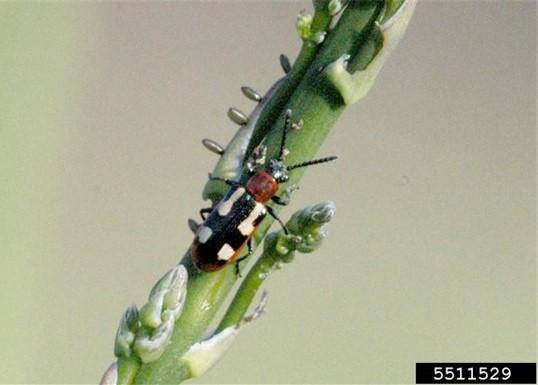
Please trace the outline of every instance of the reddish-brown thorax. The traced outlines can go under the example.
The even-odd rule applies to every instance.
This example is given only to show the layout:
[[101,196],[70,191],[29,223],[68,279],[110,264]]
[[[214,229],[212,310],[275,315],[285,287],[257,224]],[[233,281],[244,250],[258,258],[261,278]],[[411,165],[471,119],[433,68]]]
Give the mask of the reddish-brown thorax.
[[267,201],[273,197],[276,193],[278,189],[278,183],[272,175],[264,171],[261,171],[254,174],[248,181],[246,187],[248,192],[259,202],[263,203]]

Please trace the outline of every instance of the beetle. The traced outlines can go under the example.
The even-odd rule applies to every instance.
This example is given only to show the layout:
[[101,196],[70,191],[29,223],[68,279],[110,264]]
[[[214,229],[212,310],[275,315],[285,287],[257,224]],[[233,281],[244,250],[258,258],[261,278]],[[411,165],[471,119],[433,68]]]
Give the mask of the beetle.
[[288,166],[283,163],[287,134],[291,127],[291,110],[287,110],[278,158],[269,160],[264,170],[257,170],[252,164],[248,163],[249,178],[246,184],[231,180],[210,176],[210,180],[221,180],[231,187],[221,200],[212,208],[206,208],[199,211],[204,221],[197,229],[194,240],[191,246],[191,254],[194,265],[203,272],[210,272],[219,270],[235,260],[244,246],[248,245],[248,253],[237,261],[235,273],[239,273],[238,263],[252,252],[251,240],[258,226],[264,218],[268,214],[280,223],[285,233],[289,233],[287,228],[270,206],[265,205],[270,200],[279,205],[284,205],[288,203],[276,195],[280,183],[287,182],[289,171],[299,168],[335,160],[337,156],[332,156],[308,161]]

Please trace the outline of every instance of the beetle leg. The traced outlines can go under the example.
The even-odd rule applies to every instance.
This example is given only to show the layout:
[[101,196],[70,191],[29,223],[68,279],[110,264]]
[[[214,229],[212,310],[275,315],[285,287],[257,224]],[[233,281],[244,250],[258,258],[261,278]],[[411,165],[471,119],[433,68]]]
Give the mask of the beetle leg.
[[212,208],[202,208],[200,211],[200,215],[205,222],[206,217],[207,218],[206,214],[208,214],[214,209]]
[[267,212],[276,220],[277,220],[283,229],[284,233],[287,235],[289,235],[289,231],[285,224],[284,224],[271,207],[267,206],[266,205]]
[[239,264],[249,256],[251,255],[253,250],[252,245],[252,239],[250,238],[247,242],[247,254],[236,260],[235,269],[235,274],[241,278],[240,269]]
[[215,181],[221,181],[225,183],[230,186],[237,186],[241,185],[241,183],[237,181],[235,181],[228,179],[217,177],[211,176],[210,174],[209,178],[210,180]]
[[271,198],[273,202],[279,205],[284,206],[288,205],[290,202],[290,194],[299,189],[299,185],[293,184],[285,189],[283,192],[283,195],[279,196],[274,196]]
[[283,206],[287,206],[289,203],[289,199],[286,200],[281,198],[282,197],[274,196],[271,199],[273,202],[279,205]]

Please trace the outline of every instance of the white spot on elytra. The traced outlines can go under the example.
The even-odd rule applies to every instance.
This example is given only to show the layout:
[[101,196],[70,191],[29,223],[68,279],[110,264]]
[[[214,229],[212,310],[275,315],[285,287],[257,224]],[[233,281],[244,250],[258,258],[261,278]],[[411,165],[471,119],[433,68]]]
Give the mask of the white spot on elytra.
[[255,229],[254,225],[254,221],[265,211],[264,205],[260,203],[256,203],[255,207],[248,217],[239,224],[238,229],[243,236],[249,236]]
[[218,253],[218,259],[221,260],[227,261],[233,256],[235,252],[234,250],[229,244],[225,243],[221,248]]
[[200,243],[205,243],[209,238],[212,234],[212,229],[206,226],[202,226],[204,225],[200,226],[197,232],[197,236]]
[[245,189],[241,187],[240,187],[226,200],[221,201],[218,205],[217,208],[219,215],[224,216],[228,215],[234,203],[245,193]]

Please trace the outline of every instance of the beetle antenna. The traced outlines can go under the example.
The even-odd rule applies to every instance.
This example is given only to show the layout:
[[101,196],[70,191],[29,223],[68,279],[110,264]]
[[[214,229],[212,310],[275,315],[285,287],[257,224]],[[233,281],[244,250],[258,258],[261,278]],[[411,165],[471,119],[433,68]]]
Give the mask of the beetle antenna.
[[337,156],[328,156],[330,157],[321,158],[309,161],[304,162],[290,166],[287,167],[288,171],[298,168],[306,167],[312,165],[323,163],[327,162],[332,161],[338,158]]
[[278,161],[283,161],[284,154],[288,131],[291,126],[291,118],[292,112],[289,108],[286,112],[283,132],[281,144],[279,154]]

